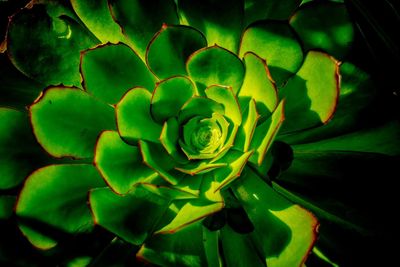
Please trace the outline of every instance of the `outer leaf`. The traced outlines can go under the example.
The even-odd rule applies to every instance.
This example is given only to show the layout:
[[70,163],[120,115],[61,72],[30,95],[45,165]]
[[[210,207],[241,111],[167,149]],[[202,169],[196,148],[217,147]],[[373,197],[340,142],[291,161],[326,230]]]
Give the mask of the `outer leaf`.
[[372,108],[370,109],[373,100],[376,99],[376,89],[374,83],[366,73],[352,64],[345,62],[340,65],[341,84],[340,89],[340,93],[337,107],[333,118],[325,125],[305,131],[279,136],[280,139],[290,144],[307,143],[329,138],[358,129],[362,126],[371,122],[371,116],[369,112],[375,113]]
[[267,61],[272,76],[279,87],[291,76],[299,69],[303,60],[303,54],[301,46],[293,30],[285,22],[269,21],[263,21],[254,24],[247,28],[242,37],[239,56],[242,57],[249,51],[254,53]]
[[0,189],[9,189],[15,187],[23,181],[29,173],[38,167],[42,166],[48,162],[47,158],[36,142],[31,132],[29,124],[29,118],[23,113],[16,110],[5,108],[0,108],[0,156],[1,160],[0,167]]
[[158,83],[154,91],[151,101],[151,113],[154,119],[158,122],[164,122],[169,118],[177,115],[182,106],[192,97],[196,94],[196,88],[191,80],[183,76],[176,76],[164,80]]
[[[90,192],[89,199],[94,218],[95,223],[100,225],[119,236],[125,240],[136,245],[141,245],[151,233],[156,223],[168,206],[168,200],[158,196],[140,187],[136,187],[133,191],[128,194],[123,196],[119,196],[107,188],[101,188],[95,189]],[[118,212],[114,212],[117,208]]]
[[174,233],[180,229],[197,221],[203,218],[220,210],[224,207],[224,202],[219,202],[215,203],[201,199],[196,199],[190,201],[183,205],[183,206],[177,213],[173,220],[168,224],[161,229],[155,233],[164,233],[162,234],[170,233],[170,234]]
[[250,149],[254,149],[254,153],[250,160],[253,164],[261,165],[267,152],[270,147],[282,124],[285,118],[284,110],[285,102],[281,101],[280,103],[270,118],[269,118],[264,122],[256,127],[250,146]]
[[289,0],[285,1],[273,0],[245,0],[245,25],[247,26],[253,22],[266,19],[277,20],[287,20],[292,14],[302,1],[300,0]]
[[55,11],[51,10],[51,5],[35,4],[32,7],[23,9],[12,17],[9,26],[7,36],[7,51],[13,64],[22,72],[28,76],[47,85],[53,85],[62,83],[66,85],[80,86],[79,64],[80,56],[80,51],[89,48],[97,43],[96,39],[63,11]]
[[84,23],[91,32],[103,43],[109,42],[116,43],[125,40],[125,37],[121,32],[119,25],[114,21],[112,17],[109,9],[107,0],[88,1],[82,0],[70,0],[71,3],[74,10],[79,17]]
[[83,85],[86,90],[104,101],[111,104],[117,103],[125,92],[134,87],[140,86],[152,91],[154,87],[154,78],[148,70],[146,66],[136,54],[127,46],[123,44],[106,44],[95,48],[84,51],[81,56],[81,72],[83,79]]
[[261,260],[254,245],[251,241],[250,236],[237,233],[228,226],[225,227],[220,230],[220,238],[222,245],[222,249],[225,262],[227,267],[243,267],[252,266],[257,267],[266,266],[265,261]]
[[223,267],[222,266],[222,260],[220,256],[219,241],[219,231],[211,231],[207,229],[207,228],[203,226],[202,228],[203,230],[203,241],[207,262],[207,266]]
[[209,44],[217,44],[235,53],[237,52],[238,47],[238,43],[243,26],[243,0],[226,1],[198,0],[178,0],[178,10],[181,23],[195,27],[205,34],[206,37]]
[[396,120],[382,125],[367,129],[365,129],[342,135],[332,138],[311,143],[296,146],[297,150],[308,151],[321,151],[325,150],[346,151],[353,151],[364,152],[379,153],[389,155],[400,155],[400,125]]
[[207,46],[207,42],[203,34],[194,28],[181,25],[173,26],[163,25],[160,31],[155,35],[147,48],[146,55],[146,60],[147,64],[156,75],[160,78],[165,78],[177,75],[186,75],[185,63],[190,54],[199,49]]
[[132,144],[136,144],[138,140],[158,141],[161,131],[161,126],[154,122],[150,113],[150,109],[151,93],[143,88],[135,88],[126,93],[116,107],[116,114],[119,133],[123,139]]
[[92,229],[93,223],[89,209],[86,205],[87,193],[92,188],[106,186],[94,167],[90,165],[77,165],[53,165],[45,167],[36,171],[28,177],[20,194],[17,202],[16,211],[20,224],[20,228],[29,241],[36,246],[42,249],[47,249],[53,247],[57,244],[57,234],[70,234],[86,232]]
[[336,108],[339,95],[340,80],[339,79],[339,63],[328,55],[322,52],[310,51],[307,55],[305,61],[295,77],[288,82],[285,87],[279,91],[281,98],[286,98],[286,114],[287,122],[284,124],[281,132],[283,133],[300,130],[313,127],[319,124],[328,122],[331,118]]
[[211,99],[217,102],[222,104],[224,106],[225,114],[234,124],[240,125],[242,121],[242,117],[240,107],[237,99],[231,87],[221,86],[217,85],[213,85],[208,87],[205,91],[207,98]]
[[5,220],[11,217],[13,213],[13,209],[16,201],[16,197],[15,196],[1,195],[0,198],[0,220]]
[[110,10],[115,21],[121,26],[122,32],[130,40],[130,44],[139,55],[144,59],[147,46],[153,36],[161,27],[163,23],[172,24],[177,24],[178,20],[176,12],[176,8],[173,0],[165,0],[145,1],[133,0],[135,1],[125,0],[119,1],[109,0]]
[[194,223],[173,234],[164,234],[156,235],[142,246],[137,255],[138,257],[155,264],[163,266],[192,267],[199,267],[206,266],[206,259],[204,249],[202,245],[202,227],[201,223]]
[[303,42],[306,50],[319,48],[340,59],[342,59],[347,53],[353,40],[354,34],[354,29],[349,16],[345,5],[341,3],[335,3],[328,1],[323,2],[316,2],[302,6],[290,19],[290,23],[299,35]]
[[246,168],[246,176],[239,180],[234,188],[234,193],[242,204],[254,226],[255,230],[252,234],[252,238],[257,247],[262,249],[260,252],[264,257],[268,266],[301,266],[304,262],[316,239],[316,231],[318,223],[313,215],[299,206],[293,204],[276,193],[255,174],[252,170]]
[[[12,64],[7,54],[0,51],[0,74],[1,72],[0,81],[0,96],[1,94],[0,103],[1,106],[14,107],[19,109],[23,109],[35,100],[41,91],[46,86],[36,81],[35,81],[22,73]],[[10,1],[7,3],[11,3]]]
[[154,171],[143,164],[142,157],[138,148],[138,147],[129,145],[124,142],[116,131],[103,131],[97,142],[94,160],[95,165],[100,172],[107,183],[117,194],[124,194],[131,190],[136,183],[144,182],[157,175]]
[[115,120],[112,107],[99,101],[92,96],[81,90],[76,88],[60,87],[53,87],[47,89],[34,104],[30,106],[31,120],[33,131],[37,139],[44,149],[53,156],[58,157],[69,156],[79,158],[88,158],[93,156],[94,148],[98,134],[103,130],[111,129],[115,129]]
[[231,86],[234,93],[236,94],[243,83],[244,73],[245,72],[243,64],[236,55],[229,51],[216,45],[198,50],[189,57],[186,67],[190,77],[195,81],[200,93],[207,87],[213,85]]
[[246,69],[244,81],[242,86],[238,94],[239,102],[242,109],[245,110],[249,103],[251,99],[255,99],[258,113],[262,116],[260,117],[265,119],[265,118],[269,117],[278,104],[278,99],[277,90],[274,82],[271,77],[266,61],[257,56],[256,54],[249,52],[244,55],[244,61]]

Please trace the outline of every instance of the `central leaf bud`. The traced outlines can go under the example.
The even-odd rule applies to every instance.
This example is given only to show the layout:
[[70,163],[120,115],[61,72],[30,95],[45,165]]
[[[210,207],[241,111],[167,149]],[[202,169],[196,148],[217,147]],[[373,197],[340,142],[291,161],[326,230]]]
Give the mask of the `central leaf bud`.
[[[212,124],[200,122],[199,126],[198,126],[192,134],[191,138],[191,142],[195,148],[199,151],[209,150],[206,148],[214,148],[218,147],[221,141],[221,130],[214,121]],[[202,125],[205,124],[207,125]]]

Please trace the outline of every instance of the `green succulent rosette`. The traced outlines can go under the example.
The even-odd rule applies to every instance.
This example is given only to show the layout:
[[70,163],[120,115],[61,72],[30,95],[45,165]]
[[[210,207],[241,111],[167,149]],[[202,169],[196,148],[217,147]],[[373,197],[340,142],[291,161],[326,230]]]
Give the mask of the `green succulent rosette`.
[[[126,256],[161,266],[303,266],[311,253],[309,264],[325,264],[348,263],[339,248],[331,249],[330,239],[340,247],[346,242],[334,235],[349,232],[368,236],[379,223],[366,224],[366,212],[347,196],[350,190],[357,190],[358,182],[348,181],[349,187],[343,189],[337,184],[360,174],[347,169],[360,169],[363,164],[378,161],[390,173],[399,151],[398,138],[399,126],[395,121],[359,130],[355,122],[360,120],[374,97],[368,75],[346,60],[354,35],[354,29],[343,3],[324,1],[230,1],[88,1],[73,0],[69,1],[33,1],[10,18],[1,56],[4,83],[9,86],[0,113],[0,151],[3,158],[0,167],[0,219],[17,221],[20,232],[34,247],[48,251],[50,260],[68,266],[126,266]],[[82,240],[90,240],[94,247],[77,253],[68,246],[78,246]],[[120,247],[125,256],[108,262]],[[364,187],[366,199],[371,187]],[[103,250],[96,249],[105,243],[109,245]],[[378,171],[372,167],[361,173]],[[358,242],[358,238],[350,239],[350,245]],[[386,145],[384,140],[392,140],[391,145]]]

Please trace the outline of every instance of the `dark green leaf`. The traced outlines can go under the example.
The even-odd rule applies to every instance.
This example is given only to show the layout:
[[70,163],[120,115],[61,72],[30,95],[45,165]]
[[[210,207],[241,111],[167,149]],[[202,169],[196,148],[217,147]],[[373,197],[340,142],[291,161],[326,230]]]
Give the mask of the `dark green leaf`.
[[81,78],[79,72],[80,51],[93,46],[98,42],[95,38],[73,19],[65,14],[65,10],[52,10],[52,5],[34,4],[32,8],[24,8],[12,17],[9,25],[7,37],[7,51],[13,64],[22,72],[28,76],[47,85],[53,85],[62,83],[65,85],[80,86]]
[[0,156],[1,160],[0,167],[0,189],[9,189],[14,187],[21,183],[26,176],[35,169],[46,164],[48,160],[34,138],[30,128],[28,116],[22,112],[12,109],[4,108],[0,108]]
[[202,226],[200,222],[198,222],[188,226],[173,234],[160,234],[156,235],[142,246],[136,256],[157,265],[164,266],[191,267],[199,267],[206,266],[206,258],[202,242],[203,244]]
[[117,103],[125,92],[134,87],[140,86],[152,91],[154,87],[154,78],[140,58],[128,46],[121,44],[107,44],[82,52],[81,61],[81,72],[83,80],[83,85],[86,90],[107,103],[113,104]]
[[207,46],[207,41],[201,32],[191,27],[181,25],[175,26],[164,25],[161,29],[154,37],[147,48],[146,55],[146,61],[151,70],[161,79],[177,75],[187,75],[186,71],[185,64],[189,56],[190,55],[197,50]]
[[176,12],[176,7],[173,0],[161,0],[147,1],[133,0],[135,1],[127,0],[122,0],[118,1],[114,0],[109,0],[110,10],[115,21],[121,26],[122,32],[126,36],[129,41],[129,45],[144,59],[145,57],[146,48],[151,39],[158,30],[162,27],[163,23],[172,24],[177,24],[178,20]]
[[303,6],[290,18],[290,25],[296,30],[303,42],[306,50],[313,49],[321,49],[331,54],[339,59],[343,59],[349,50],[354,36],[354,29],[345,5],[341,3],[334,3],[330,1],[313,1],[315,2]]
[[151,235],[155,225],[168,206],[168,200],[158,196],[140,187],[135,187],[129,194],[121,196],[116,194],[107,188],[99,188],[91,191],[89,197],[90,204],[94,217],[95,223],[100,225],[119,236],[125,240],[139,246]]
[[239,41],[243,26],[243,17],[244,13],[243,6],[244,5],[243,0],[225,1],[201,0],[178,0],[178,10],[181,23],[195,27],[205,34],[206,37],[209,44],[216,44],[229,50],[236,53],[238,49]]

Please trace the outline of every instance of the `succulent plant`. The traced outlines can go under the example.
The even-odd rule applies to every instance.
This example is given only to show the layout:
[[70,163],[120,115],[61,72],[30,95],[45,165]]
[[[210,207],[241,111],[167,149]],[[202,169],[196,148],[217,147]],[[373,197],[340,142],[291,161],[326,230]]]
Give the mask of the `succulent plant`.
[[[359,175],[357,171],[365,163],[380,162],[364,170],[373,173],[383,167],[390,174],[400,148],[398,144],[399,126],[395,121],[370,128],[358,123],[375,97],[367,74],[347,60],[355,32],[344,4],[327,1],[224,1],[155,0],[151,1],[104,0],[100,1],[55,1],[45,0],[31,2],[10,18],[1,56],[3,73],[9,73],[7,94],[0,110],[0,150],[2,157],[0,168],[0,218],[7,220],[15,219],[21,232],[32,245],[51,254],[42,260],[70,266],[108,266],[122,264],[126,259],[120,258],[108,264],[103,257],[115,247],[122,246],[132,258],[163,266],[303,266],[309,254],[313,261],[332,265],[348,262],[338,246],[329,247],[330,240],[340,243],[335,234],[348,231],[367,236],[378,224],[365,222],[364,210],[351,200],[347,190],[360,188],[367,194],[370,188],[360,186],[357,179],[348,181],[344,190],[340,185],[345,179]],[[83,241],[93,244],[93,251],[87,248],[73,249]],[[101,254],[98,248],[105,242],[111,242]],[[15,260],[22,266],[33,260]],[[0,253],[0,261],[9,260]]]

